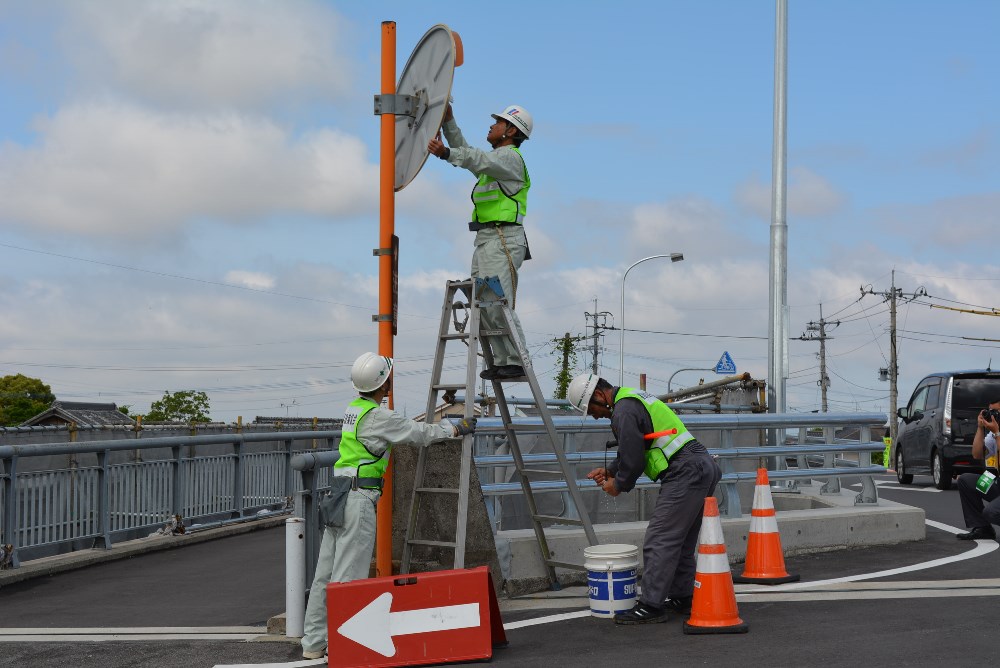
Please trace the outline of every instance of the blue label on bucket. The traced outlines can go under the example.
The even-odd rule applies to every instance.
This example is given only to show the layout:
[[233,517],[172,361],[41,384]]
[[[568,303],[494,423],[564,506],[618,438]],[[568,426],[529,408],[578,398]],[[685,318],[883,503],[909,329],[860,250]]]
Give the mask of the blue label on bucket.
[[[632,599],[636,594],[636,568],[625,571],[597,572],[588,570],[589,598],[602,601]],[[611,587],[611,594],[609,597],[609,583]]]

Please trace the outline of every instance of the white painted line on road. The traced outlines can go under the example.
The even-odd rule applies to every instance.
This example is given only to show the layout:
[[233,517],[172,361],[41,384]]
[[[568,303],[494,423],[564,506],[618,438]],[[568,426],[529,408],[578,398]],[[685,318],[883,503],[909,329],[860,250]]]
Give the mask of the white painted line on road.
[[291,662],[259,664],[218,664],[213,668],[303,668],[313,666],[327,665],[328,662],[326,656],[325,658],[312,660],[300,660]]
[[[900,485],[900,484],[892,481],[876,480],[873,483],[878,487],[884,487],[888,489],[894,490],[913,491],[918,492],[939,493],[943,491],[933,487],[916,487]],[[848,485],[848,487],[862,487],[861,483]]]
[[83,634],[62,634],[54,633],[49,635],[35,634],[22,635],[6,634],[0,637],[0,643],[7,642],[81,642],[130,641],[162,641],[185,640],[226,640],[249,641],[263,634],[136,634],[95,634],[91,635]]
[[504,630],[511,630],[535,625],[585,617],[590,616],[591,613],[589,607],[585,610],[547,616],[526,620],[504,624]]
[[[792,583],[763,588],[758,588],[754,585],[736,585],[736,593],[755,593],[788,591],[813,588],[824,585],[858,581],[891,576],[935,567],[979,557],[997,550],[1000,546],[995,540],[977,540],[974,548],[961,554],[911,565],[899,568],[824,580]],[[954,533],[959,533],[963,531],[931,520],[924,520],[930,526]]]
[[152,627],[96,628],[0,628],[0,643],[7,642],[84,642],[129,641],[201,640],[229,640],[248,641],[268,633],[265,627],[241,627]]
[[127,635],[138,634],[176,634],[191,635],[214,634],[252,634],[256,636],[267,634],[267,627],[245,626],[223,627],[98,627],[76,628],[72,627],[26,628],[0,628],[0,636],[11,634],[28,635],[57,633],[66,635],[83,634],[91,635],[112,634],[123,634]]

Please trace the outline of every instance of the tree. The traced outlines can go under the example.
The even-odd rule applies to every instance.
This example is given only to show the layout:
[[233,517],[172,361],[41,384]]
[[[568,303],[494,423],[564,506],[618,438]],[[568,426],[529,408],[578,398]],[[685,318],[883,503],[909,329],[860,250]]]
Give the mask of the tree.
[[39,379],[28,377],[21,374],[4,376],[0,380],[0,426],[16,426],[47,409],[55,399],[50,387]]
[[133,406],[130,405],[118,405],[118,411],[127,416],[130,416],[131,411]]
[[568,386],[573,376],[571,369],[575,369],[577,362],[577,345],[583,337],[571,337],[568,332],[563,337],[552,340],[555,345],[554,353],[561,357],[560,371],[555,375],[556,387],[553,398],[560,399],[566,399]]
[[206,393],[202,391],[186,390],[172,393],[166,390],[162,399],[152,402],[149,413],[145,417],[146,421],[157,422],[179,421],[188,423],[203,422],[209,422],[209,399]]

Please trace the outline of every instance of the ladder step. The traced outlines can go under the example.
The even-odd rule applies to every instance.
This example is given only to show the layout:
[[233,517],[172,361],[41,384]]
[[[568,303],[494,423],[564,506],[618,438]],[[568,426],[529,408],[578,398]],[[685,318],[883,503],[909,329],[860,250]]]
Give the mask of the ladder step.
[[446,333],[440,337],[443,340],[462,340],[470,338],[470,334],[462,332]]
[[564,562],[551,559],[545,559],[544,562],[549,565],[556,567],[572,570],[585,571],[587,570],[584,565],[570,562]]
[[564,524],[583,525],[583,521],[579,519],[559,517],[558,516],[540,515],[533,515],[532,518],[537,521],[549,521]]
[[405,542],[410,545],[415,545],[435,547],[448,547],[453,549],[457,547],[457,543],[453,542],[439,541],[416,539],[410,539]]
[[431,386],[431,390],[441,390],[450,391],[465,390],[467,386],[464,384],[436,384]]
[[518,471],[522,475],[527,475],[527,477],[536,475],[553,476],[558,476],[563,479],[562,471],[555,470],[548,470],[524,468]]
[[436,488],[418,487],[415,491],[419,493],[437,493],[458,494],[459,490],[455,488]]

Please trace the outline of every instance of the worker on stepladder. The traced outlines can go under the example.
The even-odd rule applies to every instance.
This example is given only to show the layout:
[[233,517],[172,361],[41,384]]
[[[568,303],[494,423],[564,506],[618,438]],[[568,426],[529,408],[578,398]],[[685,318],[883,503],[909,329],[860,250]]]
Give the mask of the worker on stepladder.
[[456,422],[422,423],[406,418],[380,405],[391,390],[392,358],[369,352],[356,359],[351,370],[351,380],[359,395],[346,409],[339,447],[340,457],[335,465],[331,490],[343,490],[343,500],[336,510],[320,503],[325,527],[304,621],[304,635],[301,642],[305,659],[323,658],[327,645],[326,585],[331,582],[348,582],[369,577],[376,532],[376,505],[381,493],[382,481],[392,447],[400,444],[424,446],[475,432],[476,418]]
[[[615,387],[599,376],[589,373],[575,377],[568,388],[567,397],[572,405],[597,419],[610,417],[612,431],[618,442],[618,455],[608,467],[595,469],[587,475],[612,496],[631,491],[642,472],[661,485],[653,514],[649,521],[644,540],[641,594],[632,610],[615,614],[615,624],[641,624],[665,622],[669,611],[690,615],[696,569],[696,549],[706,497],[713,495],[721,476],[719,466],[703,445],[697,441],[671,409],[653,395],[632,388]],[[644,438],[651,434],[660,434],[654,438]]]
[[[454,118],[450,103],[446,110],[442,129],[449,146],[442,143],[440,134],[429,142],[428,151],[453,165],[467,169],[479,178],[471,193],[474,207],[469,229],[476,233],[471,272],[473,278],[497,277],[513,312],[518,284],[518,271],[523,261],[531,258],[523,225],[527,209],[527,197],[531,184],[528,171],[519,148],[532,132],[532,116],[522,107],[513,104],[492,117],[496,120],[490,127],[486,138],[494,150],[488,152],[468,145]],[[514,340],[501,336],[484,337],[493,355],[494,367],[484,369],[480,376],[486,380],[518,378],[524,375],[523,363]],[[490,309],[483,309],[482,328],[496,329],[505,327],[504,319]],[[526,350],[524,336],[519,319],[514,312],[513,318],[519,339]]]

